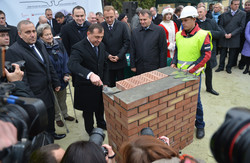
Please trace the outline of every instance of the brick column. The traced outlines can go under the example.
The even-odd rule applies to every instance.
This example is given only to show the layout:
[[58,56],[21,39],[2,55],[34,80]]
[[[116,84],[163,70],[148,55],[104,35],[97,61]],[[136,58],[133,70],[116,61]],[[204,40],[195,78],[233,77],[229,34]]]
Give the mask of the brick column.
[[[163,136],[163,135],[169,137],[171,146],[177,150],[182,149],[193,141],[194,126],[197,104],[199,83],[199,79],[187,82],[183,82],[182,79],[174,79],[173,76],[166,76],[174,71],[174,69],[167,67],[135,77],[118,82],[117,83],[117,87],[124,90],[113,95],[103,94],[105,111],[105,115],[107,123],[107,127],[109,143],[117,154],[117,161],[120,162],[121,158],[119,151],[122,143],[138,136],[142,128],[149,127],[152,129],[156,137]],[[145,77],[147,79],[141,79]]]

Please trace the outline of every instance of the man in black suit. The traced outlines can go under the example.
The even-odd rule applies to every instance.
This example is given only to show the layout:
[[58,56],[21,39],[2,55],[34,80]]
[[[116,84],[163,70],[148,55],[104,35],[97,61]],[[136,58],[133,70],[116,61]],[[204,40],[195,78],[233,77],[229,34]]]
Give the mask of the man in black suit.
[[7,33],[9,33],[10,41],[9,46],[13,44],[17,39],[18,37],[17,28],[14,26],[8,25],[6,21],[6,17],[5,13],[1,10],[0,11],[0,25],[2,25],[10,29],[11,30]]
[[61,35],[62,41],[67,52],[70,57],[71,51],[71,49],[73,45],[80,41],[87,36],[87,31],[90,24],[88,21],[85,21],[86,15],[85,9],[81,6],[77,6],[73,8],[72,13],[72,17],[75,20],[63,26],[61,30]]
[[45,11],[45,15],[48,21],[48,23],[51,27],[53,35],[54,36],[58,35],[60,32],[60,24],[57,23],[56,19],[53,18],[52,10],[49,8],[48,7]]
[[181,23],[181,19],[179,19],[181,13],[183,8],[183,6],[179,6],[177,7],[176,8],[174,12],[173,19],[173,20],[176,24],[178,28],[179,31],[180,29]]
[[79,110],[83,110],[83,116],[85,124],[85,129],[89,135],[94,127],[93,113],[94,113],[97,121],[97,127],[101,128],[106,129],[106,123],[104,119],[104,108],[102,94],[102,87],[108,84],[108,80],[107,57],[105,50],[104,44],[101,42],[104,35],[103,27],[99,24],[92,24],[88,29],[87,36],[81,41],[76,44],[72,47],[72,52],[68,62],[68,67],[71,72],[75,74],[75,82],[74,107]]
[[106,52],[108,52],[109,77],[109,84],[110,88],[115,86],[115,82],[124,79],[124,69],[127,65],[127,61],[125,55],[129,47],[130,40],[129,37],[128,31],[126,27],[126,24],[117,20],[115,20],[115,10],[113,6],[105,6],[104,9],[104,16],[105,20],[106,21],[101,24],[103,26],[104,30],[104,37],[102,41],[104,43],[106,50]]
[[167,48],[166,35],[164,29],[161,27],[152,23],[152,16],[149,10],[145,9],[141,11],[140,12],[139,16],[141,27],[138,27],[132,31],[130,49],[130,57],[131,71],[136,72],[136,74],[140,74],[146,72],[147,72],[158,69],[159,68],[166,67],[167,63]]
[[55,139],[60,139],[65,137],[65,134],[56,134],[55,131],[54,122],[55,118],[54,101],[53,88],[56,92],[60,90],[60,82],[54,69],[49,59],[49,55],[44,47],[41,43],[37,41],[37,35],[35,27],[33,23],[27,20],[23,20],[18,23],[17,30],[18,28],[18,34],[20,38],[7,50],[6,56],[6,60],[12,62],[12,63],[17,61],[24,60],[25,62],[25,68],[23,80],[30,89],[36,98],[41,99],[44,103],[47,109],[48,117],[48,123],[47,132],[51,134]]
[[152,20],[154,24],[159,25],[162,21],[163,18],[161,14],[157,14],[157,9],[155,7],[151,7],[150,10],[150,11],[152,15]]

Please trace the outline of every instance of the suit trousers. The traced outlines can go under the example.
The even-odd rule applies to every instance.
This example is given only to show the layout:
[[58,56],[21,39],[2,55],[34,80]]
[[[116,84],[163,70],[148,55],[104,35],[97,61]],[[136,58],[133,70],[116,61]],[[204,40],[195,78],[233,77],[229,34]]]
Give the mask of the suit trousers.
[[120,68],[122,69],[113,70],[109,70],[109,87],[115,87],[116,85],[116,81],[123,80],[124,78],[124,68]]
[[55,121],[54,123],[55,119],[55,110],[54,105],[53,107],[47,108],[48,119],[48,123],[47,130],[46,131],[51,134],[55,133]]
[[85,128],[86,132],[90,135],[90,134],[94,127],[93,128],[94,122],[93,114],[95,113],[95,117],[97,122],[97,127],[101,127],[101,128],[107,125],[106,124],[106,123],[104,119],[104,107],[102,102],[102,106],[100,106],[98,110],[95,112],[83,111],[82,115],[84,119]]
[[207,63],[207,66],[205,70],[205,79],[206,89],[208,90],[212,90],[213,89],[212,84],[212,70],[211,65],[209,60]]
[[[232,70],[230,69],[234,66],[236,53],[238,48],[229,48],[229,52],[228,65],[227,63],[226,68],[228,70]],[[221,49],[220,60],[219,69],[224,70],[225,64],[225,59],[227,55],[227,52],[228,48],[222,47]]]
[[[58,104],[57,103],[56,101],[55,104],[55,120],[57,121],[61,120],[59,107],[60,107],[61,110],[63,115],[61,115],[65,118],[68,117],[67,111],[66,98],[66,88],[57,92],[54,92],[56,97],[54,98],[57,98]],[[57,105],[59,104],[59,106]]]

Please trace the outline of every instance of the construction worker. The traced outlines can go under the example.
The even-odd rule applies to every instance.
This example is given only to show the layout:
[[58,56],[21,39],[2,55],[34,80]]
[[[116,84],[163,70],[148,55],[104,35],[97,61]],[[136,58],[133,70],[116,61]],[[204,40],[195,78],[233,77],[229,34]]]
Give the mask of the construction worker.
[[[201,30],[196,22],[196,17],[198,17],[197,9],[192,6],[187,6],[183,8],[181,13],[180,18],[182,22],[183,30],[178,32],[176,35],[176,52],[172,62],[171,67],[176,68],[180,68],[181,65],[186,62],[186,65],[182,69],[186,69],[194,65],[194,67],[189,70],[189,73],[195,73],[199,69],[205,66],[206,62],[210,59],[211,55],[212,43],[212,37],[209,31]],[[199,140],[205,136],[204,126],[205,128],[205,123],[203,119],[203,109],[200,97],[201,77],[200,79],[200,83],[198,95],[198,99],[196,117],[195,125],[197,129],[196,136]],[[200,76],[200,73],[195,74]]]

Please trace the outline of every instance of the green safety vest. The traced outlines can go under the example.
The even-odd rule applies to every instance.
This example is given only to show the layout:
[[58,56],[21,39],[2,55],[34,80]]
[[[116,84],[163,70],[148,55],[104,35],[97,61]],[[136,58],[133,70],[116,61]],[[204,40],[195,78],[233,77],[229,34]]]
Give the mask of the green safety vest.
[[[210,41],[211,51],[212,49],[212,36],[210,32],[205,30],[200,29],[194,36],[187,38],[183,37],[181,34],[182,31],[179,31],[176,35],[176,45],[178,50],[177,61],[178,59],[177,67],[180,68],[183,63],[187,62],[187,64],[181,69],[186,69],[201,56],[201,52],[200,51],[207,35],[208,33],[210,36]],[[198,75],[201,73],[197,74]],[[204,66],[205,68],[205,65]]]

